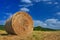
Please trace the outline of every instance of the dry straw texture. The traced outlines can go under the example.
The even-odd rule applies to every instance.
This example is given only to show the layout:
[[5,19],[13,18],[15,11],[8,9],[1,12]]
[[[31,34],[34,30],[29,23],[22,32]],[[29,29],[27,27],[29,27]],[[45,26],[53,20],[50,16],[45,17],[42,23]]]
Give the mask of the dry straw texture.
[[25,12],[19,12],[15,13],[12,17],[11,19],[10,17],[10,19],[6,21],[5,27],[6,31],[10,34],[16,34],[22,36],[20,37],[25,37],[31,34],[33,30],[33,22],[31,16],[29,15]]

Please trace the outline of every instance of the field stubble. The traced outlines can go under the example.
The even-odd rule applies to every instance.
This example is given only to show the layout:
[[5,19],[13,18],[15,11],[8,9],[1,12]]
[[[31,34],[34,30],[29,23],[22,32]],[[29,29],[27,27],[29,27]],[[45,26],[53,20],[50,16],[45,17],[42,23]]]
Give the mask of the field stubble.
[[4,31],[0,30],[0,40],[60,40],[60,31],[33,31],[32,36],[30,36],[26,38],[23,38],[25,39],[18,37],[20,36],[14,35],[10,35],[8,34]]

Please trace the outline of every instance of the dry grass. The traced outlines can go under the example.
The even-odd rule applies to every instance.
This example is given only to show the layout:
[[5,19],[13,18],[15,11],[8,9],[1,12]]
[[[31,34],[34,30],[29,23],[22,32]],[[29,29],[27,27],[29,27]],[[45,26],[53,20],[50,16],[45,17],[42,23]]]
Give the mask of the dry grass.
[[48,31],[50,32],[46,31],[36,31],[32,34],[35,35],[36,39],[37,40],[60,40],[60,31]]
[[20,36],[14,35],[10,35],[5,32],[6,31],[1,31],[0,29],[0,40],[60,40],[60,31],[35,31],[33,32],[33,36],[30,36],[24,39],[19,37]]

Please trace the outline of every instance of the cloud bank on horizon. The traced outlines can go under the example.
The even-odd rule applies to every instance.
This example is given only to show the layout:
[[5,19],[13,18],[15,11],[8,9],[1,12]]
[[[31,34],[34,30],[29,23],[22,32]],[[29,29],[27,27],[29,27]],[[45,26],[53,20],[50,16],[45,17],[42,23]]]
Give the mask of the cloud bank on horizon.
[[40,26],[46,28],[56,29],[60,29],[60,21],[57,19],[48,19],[44,21],[45,22],[38,20],[34,20],[34,25],[36,26]]
[[[52,29],[60,29],[60,11],[59,11],[60,9],[59,8],[60,8],[60,5],[59,5],[60,3],[59,3],[60,1],[58,0],[57,2],[56,0],[19,0],[22,4],[20,4],[18,6],[19,7],[19,10],[18,11],[24,11],[30,13],[31,16],[31,15],[34,21],[34,26],[41,26],[46,28],[52,28]],[[8,18],[11,17],[13,15],[12,13],[14,12],[9,13],[9,12],[7,13],[6,11],[3,18],[5,18],[5,20],[2,20],[0,19],[0,25],[2,25],[3,24],[4,25],[7,18],[6,16],[8,16]],[[6,7],[8,9],[10,8],[10,6],[9,7]],[[44,15],[42,13],[45,12]],[[39,14],[39,11],[41,14]],[[3,15],[3,14],[0,14],[0,15]],[[45,19],[45,16],[46,16],[46,19]],[[37,9],[39,9],[38,11]],[[47,12],[45,12],[46,10]],[[34,13],[36,13],[35,15]],[[45,13],[47,13],[46,15]],[[39,18],[41,18],[40,20]],[[42,19],[44,19],[43,21]],[[42,16],[42,17],[39,17]],[[53,8],[55,8],[53,9]],[[40,10],[40,9],[42,9]],[[16,12],[16,10],[15,11]],[[35,10],[33,11],[33,10]],[[5,15],[7,15],[5,16]],[[49,15],[47,16],[47,15]],[[48,17],[50,17],[48,18]],[[39,4],[39,5],[38,5]],[[15,6],[15,5],[14,5]],[[35,7],[36,6],[36,7]],[[16,9],[17,9],[17,8]],[[52,11],[51,11],[52,10]]]

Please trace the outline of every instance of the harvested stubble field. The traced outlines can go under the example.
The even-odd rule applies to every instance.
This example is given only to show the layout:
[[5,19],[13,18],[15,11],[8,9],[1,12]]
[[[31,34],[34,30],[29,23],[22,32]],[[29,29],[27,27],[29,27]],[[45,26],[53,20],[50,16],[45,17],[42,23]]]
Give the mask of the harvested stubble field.
[[0,40],[60,40],[60,31],[33,31],[32,36],[30,36],[25,39],[23,39],[16,35],[10,35],[8,34],[4,31],[0,30]]

